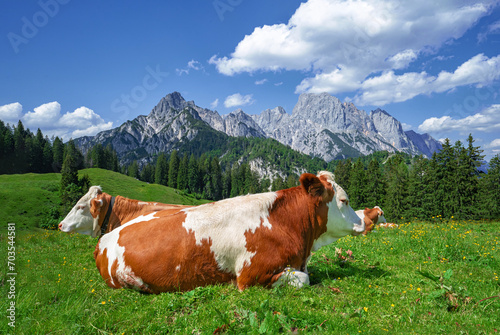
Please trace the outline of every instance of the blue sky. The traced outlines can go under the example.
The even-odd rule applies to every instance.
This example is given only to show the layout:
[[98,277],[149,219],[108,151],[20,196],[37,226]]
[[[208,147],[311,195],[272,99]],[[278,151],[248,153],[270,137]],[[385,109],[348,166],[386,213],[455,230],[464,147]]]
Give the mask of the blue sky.
[[20,119],[33,131],[39,128],[48,135],[54,134],[68,139],[116,127],[129,119],[148,114],[162,97],[178,90],[186,100],[194,100],[196,104],[226,114],[240,107],[250,115],[281,105],[290,114],[301,92],[327,92],[368,112],[380,106],[404,124],[406,129],[429,133],[437,139],[464,140],[470,132],[489,157],[500,152],[500,4],[498,0],[466,1],[419,1],[414,3],[392,0],[311,0],[305,1],[283,0],[265,1],[261,0],[109,1],[47,0],[33,1],[4,0],[0,4],[0,120],[14,124]]

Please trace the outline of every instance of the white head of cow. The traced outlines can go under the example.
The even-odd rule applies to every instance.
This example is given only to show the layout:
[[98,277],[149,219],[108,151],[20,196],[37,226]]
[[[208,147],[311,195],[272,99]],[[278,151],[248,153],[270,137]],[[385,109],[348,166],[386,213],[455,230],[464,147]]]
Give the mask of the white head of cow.
[[376,208],[379,210],[378,215],[378,223],[385,223],[387,222],[385,217],[384,214],[383,210],[378,206],[373,207]]
[[87,193],[76,204],[59,225],[60,230],[67,233],[78,233],[93,236],[91,237],[96,237],[99,230],[98,221],[98,216],[94,218],[91,212],[92,200],[102,193],[102,190],[100,186],[92,186]]
[[333,200],[328,205],[328,216],[327,231],[316,240],[313,246],[313,251],[318,249],[322,246],[329,244],[346,235],[352,235],[356,236],[362,233],[365,229],[364,221],[356,215],[355,211],[349,206],[349,199],[346,192],[334,181],[334,176],[331,172],[325,171],[320,171],[317,176],[324,179],[331,184],[335,192]]

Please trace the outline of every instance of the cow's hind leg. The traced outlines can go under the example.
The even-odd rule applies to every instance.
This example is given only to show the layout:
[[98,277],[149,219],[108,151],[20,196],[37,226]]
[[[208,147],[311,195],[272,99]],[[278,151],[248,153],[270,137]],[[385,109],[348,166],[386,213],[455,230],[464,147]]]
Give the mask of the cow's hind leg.
[[290,285],[295,287],[300,288],[310,283],[308,274],[304,272],[299,271],[292,268],[287,267],[279,276],[272,286],[274,287],[282,285]]

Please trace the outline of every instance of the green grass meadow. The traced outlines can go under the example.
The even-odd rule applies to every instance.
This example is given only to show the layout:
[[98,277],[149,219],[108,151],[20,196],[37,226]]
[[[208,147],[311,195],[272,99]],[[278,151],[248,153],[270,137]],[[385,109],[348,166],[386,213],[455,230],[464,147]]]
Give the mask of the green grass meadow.
[[[112,290],[106,286],[95,267],[93,253],[97,240],[84,235],[69,235],[57,231],[35,228],[45,205],[57,203],[58,175],[0,176],[0,197],[3,216],[0,234],[2,255],[7,255],[8,239],[7,222],[16,222],[15,287],[15,328],[10,328],[7,309],[11,300],[6,298],[11,291],[6,256],[2,257],[0,289],[2,296],[0,334],[264,334],[287,333],[374,334],[500,334],[500,222],[444,220],[430,217],[426,222],[410,221],[394,229],[377,228],[369,236],[346,237],[316,252],[310,261],[311,286],[301,289],[282,287],[270,289],[255,286],[240,293],[234,285],[208,286],[184,293],[167,293],[159,295],[145,295],[129,290]],[[86,171],[94,184],[100,184],[106,192],[144,200],[193,204],[198,201],[164,187],[145,184],[130,178],[107,171],[91,169]]]

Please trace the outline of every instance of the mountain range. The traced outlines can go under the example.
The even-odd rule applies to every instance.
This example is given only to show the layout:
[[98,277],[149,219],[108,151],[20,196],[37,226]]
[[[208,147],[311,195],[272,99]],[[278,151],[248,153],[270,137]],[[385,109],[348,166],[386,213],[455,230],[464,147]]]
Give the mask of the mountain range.
[[186,101],[177,91],[164,96],[147,116],[141,115],[113,129],[101,132],[94,136],[77,138],[74,142],[85,152],[98,143],[105,145],[111,144],[118,155],[122,163],[126,164],[135,159],[147,159],[161,152],[170,152],[194,141],[205,143],[215,136],[222,140],[226,136],[271,138],[302,153],[329,161],[336,159],[366,155],[382,149],[391,152],[400,151],[414,155],[421,154],[429,158],[432,153],[441,149],[441,144],[427,134],[419,134],[413,131],[404,131],[401,123],[385,111],[378,108],[368,114],[351,103],[343,103],[337,98],[326,93],[316,94],[301,94],[291,114],[287,113],[282,107],[268,109],[256,115],[248,115],[240,108],[223,117],[216,111],[197,106],[193,101]]

